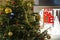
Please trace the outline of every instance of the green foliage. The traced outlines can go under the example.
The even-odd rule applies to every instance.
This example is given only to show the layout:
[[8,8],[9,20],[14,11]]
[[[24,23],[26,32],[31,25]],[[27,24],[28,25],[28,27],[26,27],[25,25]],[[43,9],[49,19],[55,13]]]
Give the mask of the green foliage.
[[[43,36],[44,39],[47,34],[45,34],[45,32],[44,33],[38,33],[38,30],[39,30],[38,24],[39,25],[39,18],[37,16],[40,15],[38,13],[33,13],[33,10],[32,10],[33,9],[33,3],[29,1],[27,2],[22,0],[10,0],[10,1],[7,1],[6,6],[5,7],[2,6],[3,7],[3,10],[2,11],[4,13],[0,14],[0,35],[1,35],[1,40],[40,40],[42,37]],[[7,9],[6,11],[5,10],[7,7],[12,9]],[[12,13],[9,13],[10,11],[12,11]],[[7,14],[6,12],[8,12]],[[9,32],[11,32],[10,34]],[[45,34],[44,36],[43,34]],[[0,8],[2,8],[0,7]],[[12,13],[13,13],[13,14]],[[11,14],[12,14],[12,15]],[[38,14],[38,15],[37,14]],[[9,34],[8,33],[9,33]]]

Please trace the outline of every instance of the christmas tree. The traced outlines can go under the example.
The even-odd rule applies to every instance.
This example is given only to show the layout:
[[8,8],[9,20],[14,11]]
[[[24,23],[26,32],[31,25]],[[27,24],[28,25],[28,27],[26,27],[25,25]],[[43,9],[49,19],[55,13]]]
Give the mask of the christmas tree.
[[[6,0],[6,5],[0,5],[0,40],[45,40],[46,38],[50,39],[50,37],[47,33],[47,30],[45,30],[45,31],[41,33],[39,21],[40,21],[40,15],[38,13],[34,13],[33,10],[33,2],[20,0]],[[38,33],[38,31],[39,31],[39,32]]]

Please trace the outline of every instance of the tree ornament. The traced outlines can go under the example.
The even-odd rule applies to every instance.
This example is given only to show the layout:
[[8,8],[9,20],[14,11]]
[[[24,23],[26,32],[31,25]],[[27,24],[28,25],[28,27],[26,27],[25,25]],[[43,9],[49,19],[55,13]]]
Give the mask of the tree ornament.
[[5,10],[6,15],[7,14],[12,12],[12,9],[7,7]]
[[10,37],[14,34],[12,32],[8,32],[8,34]]
[[12,16],[14,16],[14,13],[11,13]]
[[14,13],[11,13],[10,15],[10,19],[13,19],[14,17]]
[[16,2],[14,1],[10,2],[13,4],[16,4]]
[[48,34],[47,39],[51,39],[51,36],[49,35]]

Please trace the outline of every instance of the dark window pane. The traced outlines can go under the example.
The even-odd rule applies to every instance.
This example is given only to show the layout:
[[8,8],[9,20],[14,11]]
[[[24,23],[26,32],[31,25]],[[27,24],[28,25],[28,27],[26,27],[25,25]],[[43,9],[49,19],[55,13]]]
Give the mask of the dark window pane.
[[60,5],[60,0],[54,0],[54,4],[56,5]]
[[54,0],[39,0],[39,5],[42,6],[53,6],[54,4]]
[[60,0],[39,0],[39,6],[60,6]]

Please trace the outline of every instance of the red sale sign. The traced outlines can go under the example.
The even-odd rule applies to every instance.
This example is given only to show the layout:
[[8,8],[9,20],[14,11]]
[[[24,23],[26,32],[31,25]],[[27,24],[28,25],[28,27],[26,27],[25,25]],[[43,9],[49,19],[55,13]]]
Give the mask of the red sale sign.
[[44,27],[49,27],[56,26],[56,23],[58,25],[59,24],[60,26],[60,9],[56,9],[45,8],[41,10],[40,9],[39,15],[40,13],[40,25]]
[[47,23],[54,23],[54,16],[52,14],[52,10],[48,9],[44,9],[44,22]]

